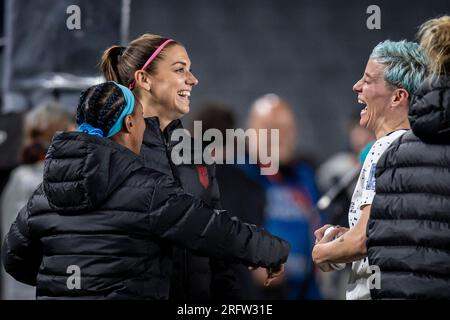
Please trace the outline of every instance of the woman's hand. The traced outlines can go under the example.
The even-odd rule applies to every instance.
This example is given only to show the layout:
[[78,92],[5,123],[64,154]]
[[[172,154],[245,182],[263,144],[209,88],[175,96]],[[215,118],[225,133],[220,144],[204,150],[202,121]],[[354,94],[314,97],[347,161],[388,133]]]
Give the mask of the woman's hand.
[[266,287],[270,285],[272,282],[277,283],[281,282],[284,277],[283,276],[285,268],[284,264],[282,264],[277,267],[273,268],[264,268],[260,267],[255,269],[250,267],[249,269],[252,270],[252,273],[257,283]]

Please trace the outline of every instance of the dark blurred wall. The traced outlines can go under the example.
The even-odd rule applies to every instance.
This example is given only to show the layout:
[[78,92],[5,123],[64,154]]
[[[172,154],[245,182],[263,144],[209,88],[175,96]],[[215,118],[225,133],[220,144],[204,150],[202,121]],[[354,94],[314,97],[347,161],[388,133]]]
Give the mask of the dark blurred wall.
[[[98,63],[101,55],[107,46],[121,41],[122,0],[99,0],[95,1],[87,0],[8,0],[4,2],[5,38],[5,46],[3,50],[2,71],[4,107],[1,111],[6,112],[28,109],[34,107],[42,100],[56,98],[68,101],[72,108],[78,98],[80,90],[98,81]],[[73,21],[74,5],[79,11],[79,26],[73,27],[68,22]]]
[[[250,104],[257,96],[270,92],[276,93],[284,97],[294,105],[300,128],[299,150],[304,153],[311,152],[321,160],[346,147],[346,118],[360,111],[352,87],[362,74],[369,54],[376,44],[385,39],[399,40],[405,38],[413,41],[418,26],[428,18],[450,12],[450,2],[446,0],[414,1],[376,1],[354,0],[350,1],[218,0],[211,1],[201,0],[182,1],[176,0],[133,0],[131,8],[130,40],[145,32],[155,33],[171,37],[185,44],[191,59],[193,71],[200,81],[191,98],[193,108],[204,100],[219,100],[234,106],[242,125]],[[368,30],[366,26],[367,15],[366,10],[371,3],[381,7],[381,30]]]

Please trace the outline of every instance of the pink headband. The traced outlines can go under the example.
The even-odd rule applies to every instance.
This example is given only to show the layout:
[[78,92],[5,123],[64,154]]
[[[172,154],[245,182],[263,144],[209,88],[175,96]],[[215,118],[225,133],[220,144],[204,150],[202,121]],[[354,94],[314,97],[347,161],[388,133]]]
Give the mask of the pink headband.
[[[146,62],[142,68],[140,69],[141,71],[145,70],[148,66],[156,57],[168,43],[175,41],[172,39],[168,39],[158,47]],[[129,85],[129,89],[132,90],[133,90],[136,82],[135,78],[132,83]]]

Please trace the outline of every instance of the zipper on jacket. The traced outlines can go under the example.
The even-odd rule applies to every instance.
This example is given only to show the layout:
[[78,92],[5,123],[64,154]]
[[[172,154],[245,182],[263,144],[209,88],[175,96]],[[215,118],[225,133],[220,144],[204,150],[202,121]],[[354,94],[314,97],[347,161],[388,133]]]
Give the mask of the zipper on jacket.
[[[182,277],[184,300],[188,299],[189,295],[189,288],[188,273],[189,269],[188,265],[188,261],[187,257],[188,257],[187,249],[183,248],[182,262],[183,268],[182,267],[183,273]],[[160,134],[163,140],[166,154],[169,160],[169,164],[171,168],[172,174],[174,179],[177,179],[179,182],[181,187],[183,188],[181,180],[175,175],[176,169],[175,171],[174,165],[171,160],[170,150],[170,141],[165,137],[164,132],[160,129]]]
[[188,272],[188,266],[187,253],[187,249],[185,249],[183,250],[184,258],[184,279],[185,298],[186,300],[189,296],[189,289]]

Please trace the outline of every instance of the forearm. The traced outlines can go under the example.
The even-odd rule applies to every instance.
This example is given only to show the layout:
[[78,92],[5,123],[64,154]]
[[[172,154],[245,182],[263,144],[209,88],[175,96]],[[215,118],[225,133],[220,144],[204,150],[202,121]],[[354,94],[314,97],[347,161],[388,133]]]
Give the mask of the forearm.
[[361,214],[359,219],[355,226],[333,241],[325,242],[320,242],[316,244],[313,250],[313,259],[316,264],[337,263],[348,263],[362,258],[367,255],[366,240],[367,242],[366,232],[367,224],[370,214],[371,205],[366,205],[361,208]]
[[340,237],[330,242],[316,245],[313,250],[314,261],[318,264],[327,263],[348,263],[362,258],[367,255],[366,242],[366,236],[357,234],[351,230]]

